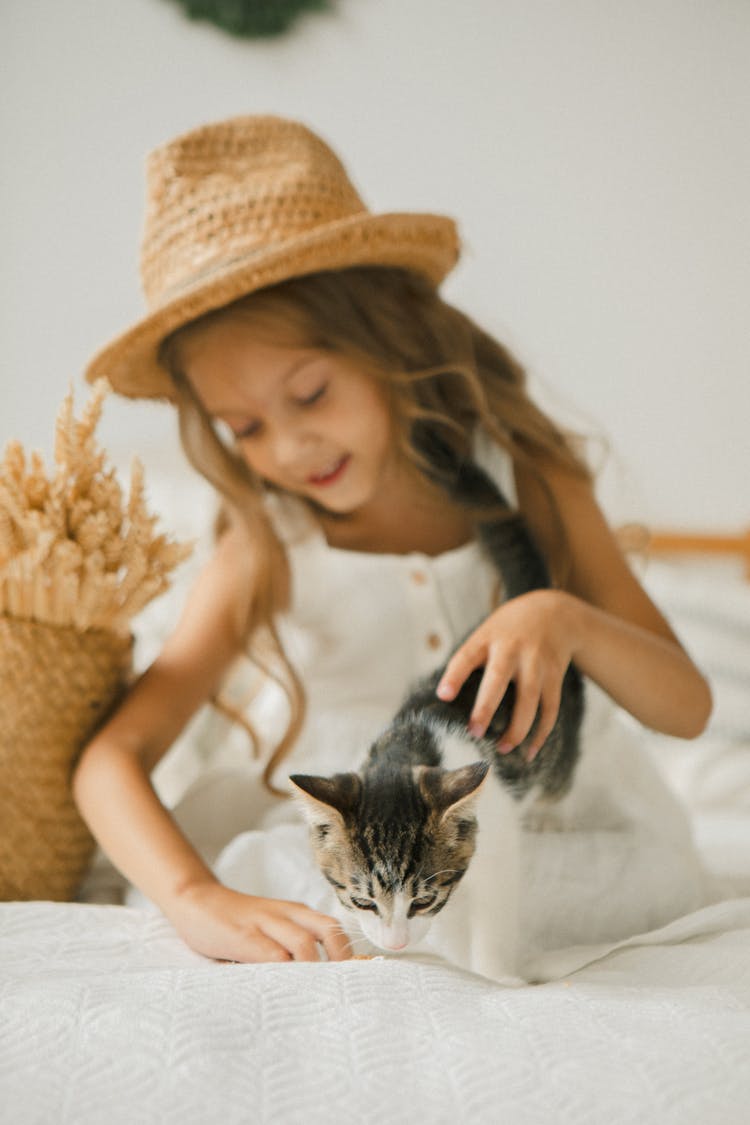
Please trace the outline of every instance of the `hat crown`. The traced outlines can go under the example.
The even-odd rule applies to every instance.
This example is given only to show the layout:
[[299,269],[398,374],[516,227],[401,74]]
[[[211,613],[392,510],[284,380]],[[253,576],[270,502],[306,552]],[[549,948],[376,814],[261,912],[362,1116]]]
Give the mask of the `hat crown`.
[[154,310],[236,262],[247,261],[323,225],[367,212],[338,157],[323,140],[302,124],[273,116],[246,116],[199,128],[183,135],[153,151],[147,161],[147,200],[141,258],[142,283],[149,308]]

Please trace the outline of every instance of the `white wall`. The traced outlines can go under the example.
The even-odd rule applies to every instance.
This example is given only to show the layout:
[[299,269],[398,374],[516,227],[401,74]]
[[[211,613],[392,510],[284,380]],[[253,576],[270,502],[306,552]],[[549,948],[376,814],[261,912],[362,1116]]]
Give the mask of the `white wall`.
[[[200,123],[243,112],[274,112],[306,120],[337,148],[371,208],[441,210],[458,217],[467,248],[443,292],[511,345],[527,365],[548,406],[610,440],[611,453],[602,478],[602,496],[611,516],[706,528],[739,528],[750,523],[750,466],[747,311],[750,276],[750,5],[744,0],[472,0],[339,0],[335,15],[310,15],[280,42],[236,41],[206,24],[189,23],[171,0],[3,0],[0,4],[2,169],[0,212],[2,258],[0,443],[13,436],[49,452],[56,410],[71,378],[83,403],[82,368],[91,353],[137,318],[143,307],[136,275],[146,150]],[[154,467],[178,458],[170,408],[110,400],[101,434],[118,462],[135,447]]]

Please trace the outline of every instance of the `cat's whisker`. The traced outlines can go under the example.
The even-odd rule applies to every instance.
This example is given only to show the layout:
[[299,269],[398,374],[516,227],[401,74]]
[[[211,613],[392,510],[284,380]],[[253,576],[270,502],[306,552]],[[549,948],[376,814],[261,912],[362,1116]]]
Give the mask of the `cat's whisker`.
[[333,927],[333,932],[340,936],[348,936],[347,932],[341,923]]
[[344,929],[343,925],[338,925],[333,932],[340,936],[344,936],[352,947],[356,944],[369,944],[368,940],[365,936],[357,937],[352,937],[348,931]]
[[424,879],[425,884],[435,879],[440,875],[447,874],[452,874],[456,873],[459,869],[442,869]]
[[364,936],[361,938],[348,938],[351,950],[356,953],[358,948],[370,949],[372,947],[372,943]]
[[365,937],[360,939],[350,940],[350,945],[353,950],[359,947],[370,947],[371,943]]

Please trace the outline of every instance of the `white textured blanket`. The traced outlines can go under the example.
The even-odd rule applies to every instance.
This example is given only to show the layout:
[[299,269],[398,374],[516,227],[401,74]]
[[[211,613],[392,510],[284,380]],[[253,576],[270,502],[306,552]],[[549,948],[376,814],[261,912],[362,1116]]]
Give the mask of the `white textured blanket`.
[[433,1125],[550,1125],[644,1125],[746,1125],[750,1094],[750,899],[712,906],[610,954],[556,983],[509,990],[442,965],[393,959],[360,962],[247,966],[212,963],[189,952],[159,916],[143,910],[85,905],[13,904],[0,907],[0,1118],[14,1125],[130,1125],[134,1123],[313,1125],[429,1123]]

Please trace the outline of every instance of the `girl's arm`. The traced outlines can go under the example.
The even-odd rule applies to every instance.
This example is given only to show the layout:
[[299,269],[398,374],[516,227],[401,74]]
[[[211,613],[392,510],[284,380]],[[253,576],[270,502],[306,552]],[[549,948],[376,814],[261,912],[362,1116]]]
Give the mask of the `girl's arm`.
[[[487,666],[472,715],[472,730],[483,734],[511,679],[516,682],[517,703],[501,749],[510,749],[523,740],[541,706],[539,726],[530,752],[533,756],[549,734],[558,712],[562,677],[571,659],[618,703],[649,728],[685,738],[696,737],[705,728],[712,706],[708,684],[633,574],[599,508],[588,483],[561,470],[547,468],[543,475],[557,502],[569,550],[569,575],[565,590],[533,591],[501,606],[478,628],[452,658],[441,683],[440,694],[451,698],[474,667]],[[528,470],[517,469],[518,502],[537,542],[548,558],[553,558],[558,542],[541,485]]]
[[155,661],[84,750],[73,777],[73,791],[78,807],[105,852],[126,877],[160,908],[191,947],[213,958],[241,961],[286,960],[318,960],[317,941],[323,944],[330,959],[348,956],[348,946],[336,922],[301,904],[262,899],[233,892],[220,884],[164,808],[149,781],[149,774],[198,708],[210,698],[242,646],[236,607],[241,586],[249,579],[246,543],[231,531],[221,538],[214,556],[193,587],[178,627]]

